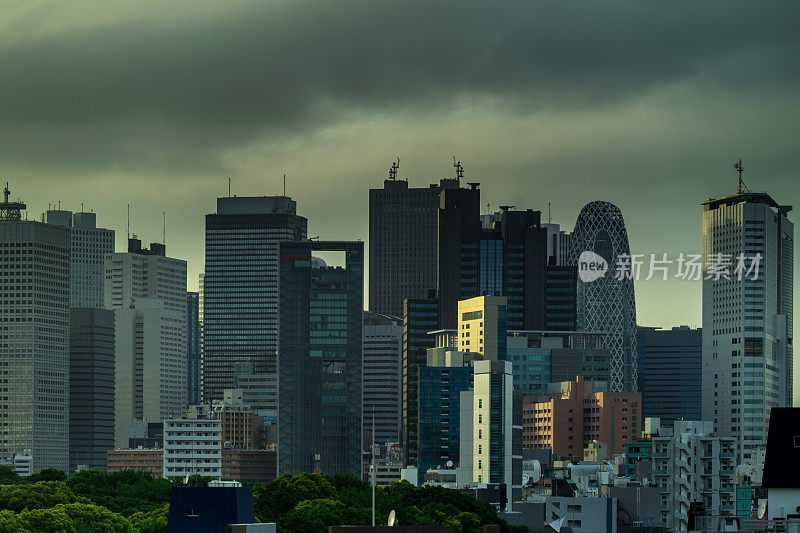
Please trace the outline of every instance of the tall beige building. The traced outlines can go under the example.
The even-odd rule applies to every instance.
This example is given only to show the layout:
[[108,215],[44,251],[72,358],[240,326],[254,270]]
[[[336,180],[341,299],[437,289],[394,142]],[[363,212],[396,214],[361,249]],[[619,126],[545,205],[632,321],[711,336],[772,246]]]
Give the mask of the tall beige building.
[[507,343],[507,298],[498,296],[483,296],[458,301],[458,341],[457,348],[462,351],[467,351],[481,354],[483,359],[490,360],[505,359]]
[[135,236],[129,242],[127,253],[108,254],[105,263],[106,276],[105,287],[106,308],[115,310],[116,319],[115,364],[115,447],[128,447],[128,427],[132,420],[160,422],[171,417],[179,417],[185,414],[187,373],[186,330],[186,261],[166,257],[164,245],[155,243],[147,250]]

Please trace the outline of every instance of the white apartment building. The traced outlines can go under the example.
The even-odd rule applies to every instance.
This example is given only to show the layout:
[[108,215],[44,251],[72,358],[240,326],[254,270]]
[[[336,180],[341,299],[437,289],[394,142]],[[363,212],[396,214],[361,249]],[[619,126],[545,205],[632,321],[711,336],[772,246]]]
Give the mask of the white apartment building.
[[713,432],[713,423],[709,421],[687,421],[679,420],[674,422],[674,427],[660,430],[659,436],[652,438],[652,476],[654,484],[661,489],[661,525],[675,531],[687,531],[690,502],[702,501],[708,514],[713,517],[725,515],[735,515],[736,481],[736,439],[732,437],[718,437]]
[[[724,198],[710,199],[703,203],[703,269],[702,388],[702,419],[713,422],[718,435],[736,437],[740,462],[748,458],[758,446],[764,444],[771,408],[793,405],[793,353],[792,342],[793,320],[792,296],[793,288],[793,225],[786,216],[792,207],[779,205],[768,194],[747,192]],[[757,273],[752,269],[755,257],[759,257]],[[737,270],[740,256],[745,270]]]
[[165,478],[180,478],[190,475],[198,475],[220,479],[222,474],[222,420],[195,418],[181,418],[177,419],[164,420],[163,425],[164,435],[163,472]]
[[105,297],[107,308],[115,310],[116,322],[115,357],[115,447],[128,448],[128,424],[133,420],[160,422],[171,417],[182,416],[186,408],[187,381],[186,320],[186,261],[166,257],[163,245],[153,243],[149,250],[141,248],[141,242],[135,238],[129,240],[129,253],[107,254],[106,261]]

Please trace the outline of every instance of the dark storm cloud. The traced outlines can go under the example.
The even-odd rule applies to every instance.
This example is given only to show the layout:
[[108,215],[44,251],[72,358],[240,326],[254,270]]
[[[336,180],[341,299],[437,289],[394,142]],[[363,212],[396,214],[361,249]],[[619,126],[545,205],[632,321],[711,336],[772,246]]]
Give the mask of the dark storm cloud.
[[202,16],[184,18],[178,10],[161,13],[162,3],[143,4],[140,13],[114,22],[36,33],[34,38],[13,40],[0,50],[0,159],[39,165],[133,168],[180,172],[210,171],[221,166],[220,152],[260,138],[292,136],[343,120],[356,111],[446,110],[458,106],[464,97],[496,96],[513,112],[613,105],[675,82],[699,82],[704,91],[726,93],[797,88],[799,37],[795,26],[800,10],[796,2],[653,2],[637,1],[531,2],[387,2],[339,0],[313,3],[294,2],[238,4],[225,8],[222,3]]

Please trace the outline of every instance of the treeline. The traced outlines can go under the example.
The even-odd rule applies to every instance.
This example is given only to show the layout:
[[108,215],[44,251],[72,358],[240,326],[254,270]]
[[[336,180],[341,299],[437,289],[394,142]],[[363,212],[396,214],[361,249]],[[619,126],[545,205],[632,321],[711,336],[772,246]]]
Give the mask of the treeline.
[[[0,468],[0,532],[47,533],[165,533],[171,489],[177,483],[139,471],[126,471],[109,474],[96,470],[85,470],[68,477],[61,471],[49,469],[23,479],[6,467]],[[280,532],[326,532],[329,525],[369,525],[371,521],[371,489],[369,484],[355,477],[346,475],[286,474],[266,484],[256,483],[252,488],[257,522],[277,522]],[[504,533],[524,531],[499,520],[495,508],[461,492],[435,487],[417,488],[406,482],[398,482],[388,487],[376,489],[376,524],[385,524],[391,510],[395,510],[398,525],[452,525],[455,533],[479,532],[484,524],[500,524]],[[210,479],[197,477],[189,481],[193,485],[206,485]]]

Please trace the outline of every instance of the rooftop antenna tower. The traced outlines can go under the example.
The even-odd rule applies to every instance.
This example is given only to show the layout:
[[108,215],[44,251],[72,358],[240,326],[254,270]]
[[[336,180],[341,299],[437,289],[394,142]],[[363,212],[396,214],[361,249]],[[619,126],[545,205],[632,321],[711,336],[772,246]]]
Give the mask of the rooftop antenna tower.
[[284,174],[283,177],[283,195],[285,198],[286,194],[286,174]]
[[21,220],[21,211],[26,209],[26,204],[18,201],[14,202],[9,202],[10,194],[9,183],[7,182],[4,189],[4,200],[2,204],[0,204],[0,220]]
[[165,211],[162,211],[162,245],[165,246],[165,223],[166,225]]
[[736,162],[734,164],[734,169],[738,172],[739,176],[738,186],[737,193],[742,194],[746,192],[750,192],[749,188],[746,185],[742,180],[743,166],[741,158]]
[[389,179],[392,180],[396,180],[397,178],[397,174],[399,167],[400,159],[398,156],[396,159],[392,164],[389,171]]
[[128,202],[127,207],[127,239],[130,240],[130,205]]
[[551,202],[548,202],[548,224],[552,223],[551,222]]
[[231,197],[231,179],[229,176],[228,181],[228,197]]
[[456,158],[453,154],[453,165],[456,169],[456,178],[460,183],[460,179],[463,178],[463,174],[464,172],[463,167],[460,162],[461,161],[456,162]]

